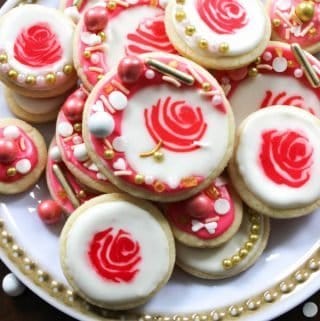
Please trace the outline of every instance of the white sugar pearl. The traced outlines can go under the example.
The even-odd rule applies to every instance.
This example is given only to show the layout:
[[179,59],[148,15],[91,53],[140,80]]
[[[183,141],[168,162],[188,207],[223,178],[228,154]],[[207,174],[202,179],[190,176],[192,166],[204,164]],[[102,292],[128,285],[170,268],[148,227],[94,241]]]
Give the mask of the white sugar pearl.
[[80,144],[83,142],[82,138],[79,136],[74,136],[72,140],[75,145]]
[[26,75],[24,74],[18,74],[17,79],[18,82],[20,83],[24,83],[26,79]]
[[4,128],[3,133],[4,137],[8,138],[9,139],[16,139],[20,136],[20,132],[18,127],[13,125],[9,125]]
[[294,76],[297,78],[301,78],[303,75],[303,73],[302,69],[298,68],[294,70]]
[[119,91],[114,91],[110,93],[108,97],[110,103],[114,109],[118,110],[122,110],[127,107],[128,101],[127,97],[121,92]]
[[155,76],[155,72],[153,70],[149,69],[147,71],[146,69],[145,75],[146,79],[153,79]]
[[288,65],[286,58],[282,57],[276,57],[273,61],[272,65],[274,70],[277,72],[283,72],[287,69]]
[[219,105],[222,104],[223,100],[222,102],[222,98],[221,95],[215,95],[214,97],[213,95],[212,102],[212,103],[214,107]]
[[267,51],[263,54],[263,58],[265,61],[269,61],[272,59],[272,55],[271,52]]
[[27,159],[22,159],[17,162],[15,167],[16,167],[17,172],[19,172],[21,174],[27,174],[31,169],[31,162]]
[[60,162],[62,160],[60,151],[58,147],[59,146],[55,146],[51,148],[49,152],[49,155],[52,160],[56,162]]
[[316,316],[318,312],[318,306],[313,302],[308,302],[304,304],[303,308],[303,312],[304,316],[308,318],[312,318]]
[[159,0],[159,4],[162,8],[166,8],[167,4],[168,4],[168,0]]
[[76,6],[73,6],[69,7],[64,10],[64,14],[65,14],[76,24],[78,23],[80,16],[80,14]]
[[119,136],[115,138],[112,143],[114,149],[119,152],[124,152],[126,149],[126,141],[123,136]]
[[230,208],[230,203],[227,199],[219,198],[214,203],[214,208],[217,213],[221,215],[223,215],[229,212]]
[[1,64],[0,66],[0,70],[5,73],[7,73],[10,69],[10,65],[8,64]]
[[70,123],[66,122],[62,122],[58,124],[57,129],[58,134],[64,137],[67,137],[72,135],[73,133],[73,127]]
[[38,85],[43,86],[47,83],[46,82],[45,77],[40,75],[41,76],[37,76],[36,81]]
[[97,137],[102,138],[109,136],[113,131],[115,126],[114,120],[110,114],[106,112],[97,112],[95,113],[89,117],[88,123],[88,127],[91,134]]
[[74,146],[74,148],[73,153],[75,157],[78,161],[83,162],[87,160],[88,159],[88,155],[86,147],[84,143],[77,145]]
[[25,287],[17,278],[13,273],[8,273],[4,278],[2,282],[2,286],[3,290],[7,295],[15,297],[20,295],[25,291]]
[[99,60],[99,55],[97,54],[92,54],[90,59],[91,63],[97,65],[98,64],[100,59]]

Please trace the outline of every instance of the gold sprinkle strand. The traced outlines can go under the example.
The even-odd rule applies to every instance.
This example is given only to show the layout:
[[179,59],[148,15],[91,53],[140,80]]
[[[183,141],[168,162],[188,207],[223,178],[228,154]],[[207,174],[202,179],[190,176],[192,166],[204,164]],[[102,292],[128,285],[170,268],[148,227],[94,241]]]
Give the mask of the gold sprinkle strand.
[[308,60],[306,56],[305,51],[301,48],[299,44],[295,43],[294,42],[291,46],[292,51],[296,59],[301,66],[303,71],[309,82],[313,88],[317,88],[320,87],[320,80],[317,74],[312,66]]
[[75,208],[79,207],[80,205],[80,203],[73,190],[71,186],[64,175],[60,167],[56,164],[54,164],[52,168],[55,176],[58,180],[65,191],[70,201]]
[[140,157],[144,158],[149,157],[151,156],[161,148],[163,142],[160,140],[158,144],[150,151],[142,153],[139,154]]
[[192,76],[186,73],[171,67],[157,60],[153,59],[146,59],[145,63],[151,68],[166,75],[171,76],[176,79],[187,85],[193,85],[195,80]]
[[74,0],[73,2],[73,6],[77,6],[75,7],[80,8],[83,2],[83,0]]

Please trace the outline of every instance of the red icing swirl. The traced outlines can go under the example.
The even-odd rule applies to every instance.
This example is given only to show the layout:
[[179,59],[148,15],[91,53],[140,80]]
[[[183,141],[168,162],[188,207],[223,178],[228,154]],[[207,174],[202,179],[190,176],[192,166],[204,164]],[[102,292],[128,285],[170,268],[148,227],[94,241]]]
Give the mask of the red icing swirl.
[[133,240],[132,236],[127,232],[121,229],[115,234],[114,230],[112,227],[95,234],[90,244],[88,253],[90,261],[98,274],[105,279],[117,283],[125,282],[126,283],[130,283],[139,271],[138,265],[141,260],[140,251],[140,246],[138,242]]
[[200,147],[193,143],[200,140],[206,131],[207,125],[204,120],[201,109],[200,107],[195,108],[187,104],[184,100],[176,101],[172,101],[170,96],[163,100],[159,99],[155,105],[144,111],[145,123],[149,133],[155,142],[155,143],[162,142],[162,147],[175,152],[187,152],[195,150]]
[[237,0],[197,0],[197,9],[199,14],[202,19],[215,33],[220,34],[234,34],[238,30],[244,27],[248,22],[247,14],[245,10],[242,6]]
[[308,138],[301,133],[291,130],[286,130],[282,131],[276,130],[270,130],[262,133],[262,143],[259,158],[264,172],[267,177],[277,184],[283,184],[294,188],[298,188],[304,185],[309,180],[311,173],[310,173],[313,162],[313,148]]
[[148,18],[142,21],[134,33],[130,33],[127,35],[128,43],[126,46],[126,55],[135,55],[155,51],[161,51],[171,53],[175,53],[175,49],[170,42],[166,33],[164,23],[164,14],[160,14],[152,18]]
[[27,28],[28,29],[23,29],[16,39],[14,46],[14,56],[16,60],[23,64],[33,67],[41,67],[52,64],[56,62],[61,59],[63,52],[62,48],[59,42],[56,34],[51,30],[50,26],[46,23],[39,23]]

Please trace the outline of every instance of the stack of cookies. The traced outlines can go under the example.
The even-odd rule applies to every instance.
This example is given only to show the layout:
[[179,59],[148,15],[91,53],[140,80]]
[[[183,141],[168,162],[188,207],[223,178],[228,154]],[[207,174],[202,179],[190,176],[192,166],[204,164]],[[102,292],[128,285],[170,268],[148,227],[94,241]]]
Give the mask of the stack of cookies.
[[[221,279],[237,275],[255,263],[266,247],[270,230],[270,218],[286,219],[310,214],[320,206],[320,151],[319,147],[320,135],[320,61],[302,48],[317,53],[320,2],[312,1],[270,1],[267,10],[259,0],[177,0],[165,1],[127,0],[87,1],[63,2],[64,13],[36,5],[26,5],[13,9],[0,18],[0,78],[10,89],[7,93],[8,105],[17,116],[28,121],[48,121],[55,111],[56,130],[49,149],[46,170],[47,182],[52,200],[42,201],[37,211],[46,223],[54,223],[61,219],[63,213],[68,218],[62,231],[60,244],[61,264],[67,280],[78,294],[94,305],[117,310],[132,308],[144,303],[169,281],[175,263],[186,272],[204,279]],[[0,122],[0,193],[15,193],[24,191],[40,177],[46,157],[41,139],[26,123],[17,120],[5,119]],[[65,99],[60,97],[74,86],[78,76],[80,85]]]

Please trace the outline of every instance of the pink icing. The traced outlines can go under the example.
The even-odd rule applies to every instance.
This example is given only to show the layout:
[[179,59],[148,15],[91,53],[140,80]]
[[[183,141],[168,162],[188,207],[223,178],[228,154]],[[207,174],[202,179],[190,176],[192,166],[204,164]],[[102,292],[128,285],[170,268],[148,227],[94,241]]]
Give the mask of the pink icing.
[[[320,41],[320,34],[318,31],[320,27],[320,3],[313,1],[313,3],[315,6],[315,13],[311,21],[305,22],[300,25],[298,25],[292,18],[287,20],[292,24],[293,28],[284,23],[281,18],[277,12],[279,12],[283,15],[287,17],[294,8],[302,1],[300,0],[289,0],[285,2],[290,5],[285,5],[283,1],[273,0],[270,5],[269,14],[271,19],[279,19],[282,21],[281,25],[277,27],[273,26],[273,31],[280,39],[282,41],[289,43],[299,43],[303,47],[308,47],[314,45]],[[308,32],[304,32],[305,28],[308,28],[312,22],[313,26],[317,31],[315,34],[311,34]]]
[[[72,213],[75,209],[74,207],[68,198],[63,188],[60,183],[57,179],[53,172],[52,167],[56,162],[49,157],[48,156],[46,171],[47,183],[50,188],[51,192],[55,194],[51,195],[63,210],[68,215]],[[62,161],[56,164],[58,164],[64,174],[64,175],[76,194],[83,190],[87,193],[85,198],[79,199],[81,204],[88,200],[98,195],[98,194],[89,191],[80,184],[66,167]],[[54,142],[51,146],[52,147],[56,146]]]
[[[15,144],[18,152],[16,158],[12,162],[4,164],[0,162],[0,182],[8,183],[12,183],[17,181],[29,174],[32,173],[33,169],[37,166],[38,160],[38,151],[32,139],[27,135],[23,129],[19,128],[20,134],[19,138],[13,139]],[[22,159],[26,159],[30,161],[31,167],[30,171],[26,174],[21,174],[17,172],[14,176],[7,176],[7,170],[12,167],[16,167],[17,162]],[[0,138],[3,138],[4,136],[3,132],[5,127],[1,127],[0,130]]]
[[[112,85],[112,81],[115,81],[126,87],[130,93],[126,95],[128,100],[137,92],[143,88],[150,86],[156,86],[163,83],[163,74],[155,72],[155,77],[152,79],[148,79],[142,76],[139,81],[133,84],[123,84],[117,74],[109,73],[109,76],[104,78],[104,84],[100,83],[99,90],[95,91],[95,97],[92,106],[98,99],[102,95],[110,94],[112,91],[119,90]],[[114,158],[110,160],[105,159],[103,155],[107,147],[104,139],[90,135],[91,143],[95,151],[109,170],[113,171],[113,165],[121,158],[125,160],[125,154],[122,152],[116,152]],[[180,182],[180,184],[174,189],[164,182],[159,182],[163,187],[160,193],[175,193],[183,191],[200,184],[204,179],[206,178],[194,175],[192,177],[193,183]],[[138,173],[125,161],[126,166],[125,170],[131,171],[131,175],[120,176],[118,177],[126,182],[142,189],[153,191],[155,190],[154,185],[144,183],[137,185],[135,182],[135,177]],[[114,120],[115,126],[113,131],[107,138],[109,142],[113,142],[116,137],[121,136],[122,130],[121,125],[122,121],[123,111],[119,110],[111,114]],[[201,84],[195,82],[193,86],[182,85],[182,88],[192,89],[196,91],[202,89]],[[188,67],[185,63],[179,62],[177,69],[188,74]],[[208,100],[208,108],[216,108],[220,110],[221,106],[214,106],[211,102],[211,97],[204,98]],[[197,70],[204,82],[211,83],[211,80],[201,73],[201,70]],[[165,57],[157,58],[157,60],[167,64],[171,61],[170,58]],[[93,109],[89,110],[89,115],[94,114]],[[212,84],[212,91],[216,90],[215,86]],[[157,98],[154,102],[150,101],[150,104],[156,103],[158,99]],[[141,119],[142,125],[145,119]],[[108,112],[107,106],[104,110]],[[224,109],[222,108],[222,113],[225,113]]]
[[[213,184],[200,194],[208,195],[212,201],[212,210],[211,215],[204,219],[196,219],[188,215],[186,207],[188,201],[183,201],[169,204],[165,210],[165,214],[167,218],[172,225],[179,230],[203,240],[209,240],[214,239],[220,236],[229,230],[230,226],[231,227],[235,217],[235,209],[234,202],[228,189],[228,185],[225,185],[217,187],[217,186]],[[204,227],[197,231],[192,231],[192,221],[198,221],[204,224],[213,219],[217,219],[217,227],[214,233],[209,233],[209,231]],[[217,213],[214,207],[214,202],[220,198],[229,201],[230,207],[229,211],[223,215]],[[209,191],[212,187],[218,190],[220,196],[216,197],[211,196]]]

